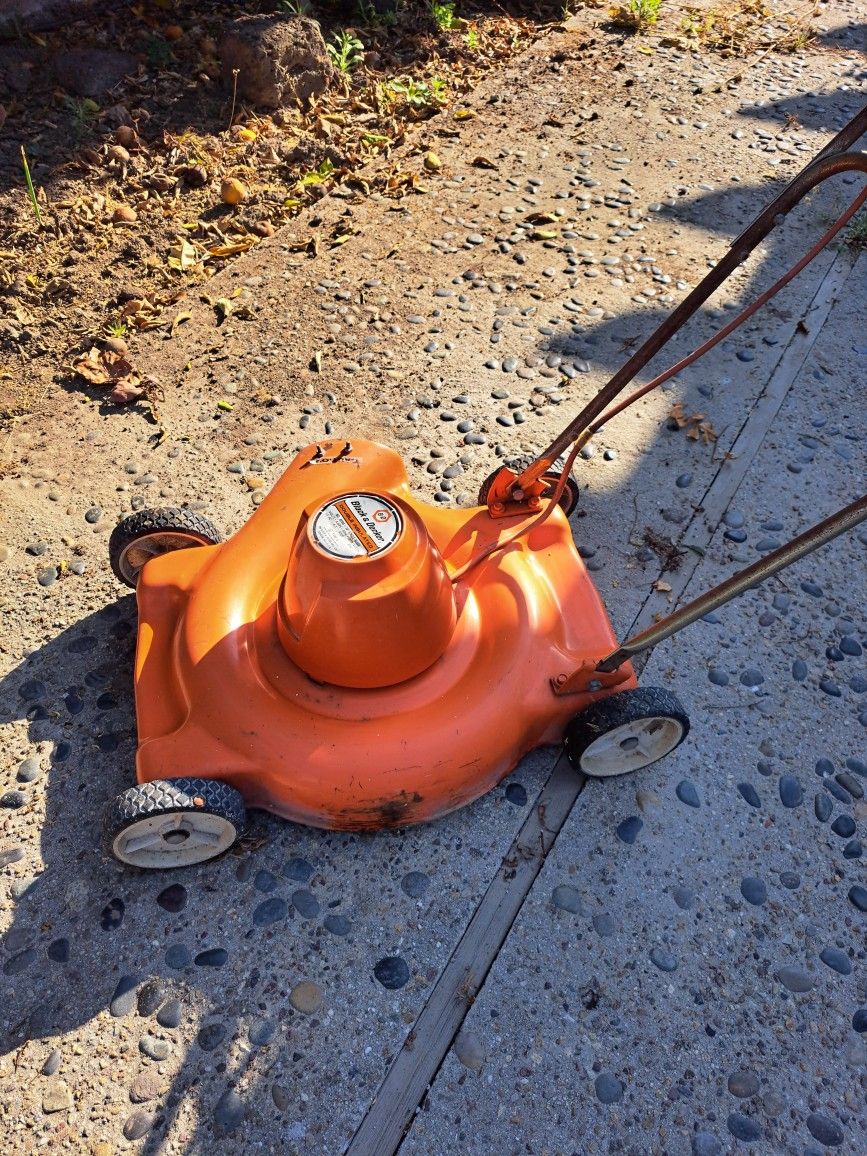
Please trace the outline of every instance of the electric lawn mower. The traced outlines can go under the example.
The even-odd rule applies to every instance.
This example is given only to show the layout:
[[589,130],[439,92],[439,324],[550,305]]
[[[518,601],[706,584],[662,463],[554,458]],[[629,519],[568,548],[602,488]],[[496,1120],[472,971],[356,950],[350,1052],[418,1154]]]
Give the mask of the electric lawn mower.
[[264,808],[297,822],[330,829],[371,830],[433,820],[489,791],[534,746],[562,743],[577,771],[600,778],[639,770],[674,750],[690,730],[686,712],[670,690],[638,686],[630,658],[867,518],[866,496],[619,647],[598,593],[573,542],[568,516],[578,496],[570,471],[579,450],[604,423],[716,344],[800,271],[867,200],[867,188],[798,264],[711,340],[616,406],[613,399],[806,192],[837,172],[867,170],[867,154],[846,151],[867,128],[865,107],[735,241],[726,255],[551,445],[535,459],[508,462],[483,483],[477,507],[452,509],[425,503],[412,495],[404,465],[392,450],[361,439],[329,438],[302,449],[245,526],[225,543],[210,520],[182,508],[138,511],[121,521],[110,538],[110,558],[116,577],[136,590],[139,620],[135,675],[138,732],[137,779],[107,810],[106,845],[118,859],[138,867],[163,868],[199,863],[226,850],[244,827],[246,807]]

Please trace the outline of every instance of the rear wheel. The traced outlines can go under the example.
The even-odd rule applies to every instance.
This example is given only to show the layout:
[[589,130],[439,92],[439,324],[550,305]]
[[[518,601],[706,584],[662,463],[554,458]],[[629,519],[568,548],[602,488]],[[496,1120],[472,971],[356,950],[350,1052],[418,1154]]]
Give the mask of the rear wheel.
[[120,861],[139,868],[164,869],[193,865],[215,857],[228,849],[243,831],[246,823],[246,810],[241,793],[223,781],[194,778],[179,778],[170,780],[154,780],[131,788],[119,795],[107,808],[104,823],[105,848]]
[[[479,492],[478,505],[486,505],[491,485],[503,465],[519,475],[536,459],[529,455],[505,460],[499,468],[491,473],[482,483]],[[567,479],[559,504],[568,517],[578,504],[580,490],[577,483],[570,474]],[[558,459],[551,470],[543,474],[541,479],[547,484],[542,496],[547,497],[553,492],[559,480],[564,464],[563,459]]]
[[668,755],[686,738],[690,728],[689,718],[679,699],[671,692],[662,688],[645,687],[615,693],[593,704],[577,714],[567,726],[564,738],[566,752],[573,766],[589,777],[604,778],[635,772]]
[[183,508],[159,508],[136,512],[123,519],[113,530],[109,540],[109,556],[112,569],[118,579],[129,587],[135,588],[141,568],[152,558],[176,550],[197,546],[219,544],[222,538],[218,529],[208,518]]

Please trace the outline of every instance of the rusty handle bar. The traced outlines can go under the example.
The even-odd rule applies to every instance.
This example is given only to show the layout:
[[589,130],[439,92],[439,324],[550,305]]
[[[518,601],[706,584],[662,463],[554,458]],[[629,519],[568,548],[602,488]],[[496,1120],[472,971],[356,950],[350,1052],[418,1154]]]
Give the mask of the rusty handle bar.
[[588,428],[598,418],[621,391],[687,321],[801,199],[817,185],[840,172],[856,170],[867,173],[867,155],[843,151],[867,131],[867,107],[866,105],[739,235],[722,258],[574,419],[517,479],[514,488],[522,491],[539,478]]
[[867,494],[840,511],[814,526],[787,544],[769,553],[754,563],[667,617],[623,643],[618,649],[599,663],[595,669],[603,674],[614,671],[625,661],[641,651],[656,645],[753,586],[773,575],[797,560],[819,548],[867,519]]

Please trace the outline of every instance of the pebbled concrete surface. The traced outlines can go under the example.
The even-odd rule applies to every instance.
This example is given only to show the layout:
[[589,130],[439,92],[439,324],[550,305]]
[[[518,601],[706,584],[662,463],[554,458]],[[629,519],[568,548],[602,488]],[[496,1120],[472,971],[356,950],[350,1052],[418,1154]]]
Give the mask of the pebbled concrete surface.
[[[514,72],[479,89],[466,126],[431,123],[444,169],[428,199],[321,203],[321,236],[350,217],[357,237],[309,262],[279,236],[213,280],[213,298],[238,288],[251,313],[220,326],[193,294],[188,334],[146,346],[138,363],[164,380],[168,439],[157,447],[140,415],[100,413],[87,397],[64,394],[14,431],[19,467],[0,481],[3,503],[3,941],[0,1024],[4,1149],[19,1154],[56,1144],[74,1152],[340,1152],[350,1140],[551,768],[553,755],[537,753],[485,800],[431,827],[364,838],[311,832],[263,817],[240,853],[195,870],[156,877],[121,870],[98,850],[100,805],[131,782],[135,735],[130,685],[135,608],[107,571],[104,535],[121,515],[141,506],[188,502],[234,529],[305,440],[362,430],[402,449],[418,491],[434,501],[470,501],[499,456],[541,446],[624,358],[771,192],[771,177],[792,173],[862,101],[857,5],[841,3],[823,49],[760,61],[734,91],[693,93],[730,77],[730,62],[610,41],[582,26],[537,45]],[[643,677],[678,690],[694,718],[688,746],[639,780],[591,785],[582,796],[402,1147],[409,1152],[793,1151],[863,1149],[865,1050],[851,1019],[865,1006],[863,916],[846,897],[864,861],[841,853],[863,824],[863,801],[830,797],[834,815],[815,821],[813,794],[848,789],[813,766],[863,782],[863,656],[826,657],[827,646],[864,645],[864,535],[847,540],[665,647]],[[644,530],[707,550],[687,593],[698,592],[761,544],[851,500],[865,474],[862,399],[863,257],[721,527],[689,520],[830,269],[846,269],[847,256],[827,252],[755,324],[607,430],[578,472],[585,487],[575,533],[620,632],[628,629],[662,571]],[[683,352],[783,270],[856,191],[841,182],[810,199],[669,351]],[[711,446],[664,425],[674,401],[710,421],[719,439]],[[552,239],[515,226],[534,211],[552,215]],[[798,779],[804,800],[783,807],[784,774]],[[454,430],[465,411],[483,445]],[[857,826],[849,838],[830,832],[842,814]],[[758,807],[736,789],[751,784]]]

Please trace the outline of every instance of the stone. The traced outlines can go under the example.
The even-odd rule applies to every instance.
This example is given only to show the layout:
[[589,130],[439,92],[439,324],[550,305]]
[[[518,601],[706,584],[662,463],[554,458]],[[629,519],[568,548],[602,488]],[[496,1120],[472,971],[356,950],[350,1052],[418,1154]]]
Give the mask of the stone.
[[573,914],[585,914],[583,903],[577,890],[569,885],[557,885],[552,894],[552,902],[555,907]]
[[760,1086],[759,1078],[754,1072],[746,1071],[738,1071],[729,1075],[727,1083],[728,1089],[731,1094],[739,1098],[751,1098],[758,1093]]
[[155,1113],[143,1111],[138,1111],[131,1114],[124,1123],[123,1134],[128,1141],[135,1141],[144,1137],[152,1128],[157,1118]]
[[124,975],[118,981],[109,1005],[110,1014],[114,1017],[123,1017],[130,1013],[136,1005],[136,989],[141,977],[134,975]]
[[138,70],[138,62],[135,56],[124,52],[98,48],[71,48],[56,54],[53,61],[54,75],[59,85],[68,91],[81,97],[92,98],[102,96],[121,82],[126,76],[135,75]]
[[157,896],[157,904],[166,911],[172,913],[178,913],[186,906],[188,895],[186,888],[181,883],[174,883],[162,890]]
[[352,928],[352,923],[347,917],[336,913],[331,913],[323,920],[323,927],[332,934],[343,937],[342,936],[348,935]]
[[831,799],[825,792],[816,794],[814,801],[814,812],[817,820],[821,823],[827,822],[832,812],[833,806]]
[[230,1089],[222,1094],[214,1108],[214,1120],[225,1132],[231,1133],[242,1123],[245,1115],[245,1107],[237,1093]]
[[43,1091],[42,1104],[43,1112],[47,1114],[69,1110],[73,1105],[72,1095],[67,1085],[62,1080],[52,1080]]
[[814,977],[802,968],[795,965],[784,965],[777,970],[776,977],[788,990],[794,993],[804,993],[811,990],[815,984]]
[[672,953],[661,947],[654,947],[650,953],[650,958],[657,968],[665,972],[671,972],[677,969],[678,963],[676,958]]
[[615,1103],[622,1099],[624,1091],[624,1084],[610,1073],[604,1072],[598,1075],[594,1082],[594,1088],[598,1099],[604,1104],[610,1104]]
[[730,1132],[736,1139],[746,1142],[753,1142],[761,1139],[761,1128],[758,1122],[734,1111],[727,1117],[727,1125]]
[[196,1038],[198,1044],[201,1050],[206,1051],[213,1051],[222,1041],[225,1037],[228,1029],[224,1023],[220,1021],[215,1021],[201,1027],[198,1032]]
[[144,1035],[139,1042],[139,1048],[141,1052],[149,1058],[159,1062],[167,1058],[171,1049],[169,1042],[149,1035]]
[[828,1147],[838,1147],[844,1143],[844,1131],[837,1121],[821,1113],[813,1112],[807,1118],[807,1127],[812,1136],[820,1143]]
[[616,828],[617,837],[623,842],[629,845],[634,844],[640,831],[643,826],[643,822],[638,816],[631,816],[620,823]]
[[42,770],[38,759],[34,757],[29,757],[21,762],[18,768],[16,777],[19,782],[26,783],[33,782],[41,776]]
[[430,883],[430,878],[425,873],[418,871],[411,871],[404,875],[400,883],[401,889],[405,894],[412,898],[421,898],[426,892]]
[[528,798],[526,790],[522,784],[516,783],[510,783],[506,788],[505,793],[505,797],[508,802],[514,805],[523,807],[527,804]]
[[288,911],[288,906],[285,900],[279,896],[272,896],[259,904],[253,912],[252,921],[256,927],[266,926],[286,918]]
[[779,784],[779,793],[781,801],[786,808],[795,808],[799,806],[803,799],[803,790],[797,779],[793,775],[785,774],[780,777]]
[[182,1007],[181,1002],[177,999],[173,999],[166,1002],[159,1010],[156,1016],[156,1020],[159,1025],[165,1028],[173,1029],[178,1027],[181,1021],[182,1015]]
[[863,912],[867,912],[867,888],[856,884],[849,889],[848,896],[851,903],[859,910]]
[[313,919],[319,914],[320,906],[318,902],[311,892],[305,889],[299,889],[294,891],[291,897],[292,904],[301,916],[308,919]]
[[754,786],[748,783],[740,783],[737,788],[743,799],[752,807],[759,808],[761,803],[760,798]]
[[57,1049],[53,1049],[44,1062],[41,1069],[41,1074],[45,1076],[51,1076],[55,1075],[61,1066],[62,1058],[61,1052]]
[[752,905],[759,906],[763,905],[767,899],[767,887],[762,879],[755,877],[746,877],[742,880],[740,888],[743,898]]
[[264,1019],[257,1019],[252,1022],[248,1029],[248,1036],[251,1043],[255,1046],[266,1046],[275,1037],[277,1030],[277,1025],[275,1021]]
[[716,1136],[710,1133],[702,1131],[695,1134],[692,1138],[692,1156],[720,1156],[723,1150],[722,1145]]
[[302,16],[277,16],[240,17],[233,21],[220,42],[218,49],[224,86],[232,90],[235,78],[233,74],[237,69],[237,96],[255,106],[270,109],[307,104],[327,89],[336,75],[329,58],[319,25],[315,20]]
[[129,1089],[129,1098],[132,1103],[146,1103],[159,1097],[162,1091],[163,1085],[162,1079],[157,1069],[153,1068],[145,1068],[133,1081]]
[[409,981],[410,975],[409,967],[404,959],[398,956],[384,958],[378,961],[374,967],[374,976],[382,986],[389,990],[396,990],[402,988]]
[[480,1071],[484,1064],[485,1058],[483,1047],[477,1036],[473,1032],[461,1030],[454,1043],[454,1051],[459,1062],[472,1071]]
[[302,1014],[311,1015],[318,1011],[323,1001],[323,993],[317,984],[311,981],[301,981],[293,987],[289,997],[290,1004]]
[[852,971],[852,964],[847,954],[840,949],[832,947],[826,947],[820,954],[820,959],[828,967],[842,975],[849,975]]
[[194,963],[198,966],[209,967],[220,967],[224,966],[228,958],[228,951],[223,948],[211,948],[197,954],[194,959]]
[[856,825],[853,819],[848,815],[839,815],[831,825],[831,829],[834,834],[842,838],[849,839],[855,834],[856,829]]
[[683,780],[676,786],[676,794],[678,799],[687,806],[694,808],[700,808],[700,799],[696,788],[693,783],[688,780]]

